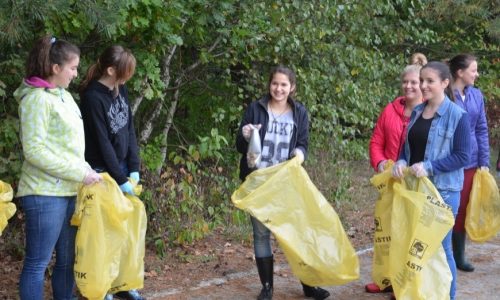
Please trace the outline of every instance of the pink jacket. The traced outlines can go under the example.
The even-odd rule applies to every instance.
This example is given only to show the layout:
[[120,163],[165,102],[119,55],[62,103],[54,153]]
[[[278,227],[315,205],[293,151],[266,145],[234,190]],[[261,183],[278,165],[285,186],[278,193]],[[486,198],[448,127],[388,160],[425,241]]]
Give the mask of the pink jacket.
[[407,127],[410,119],[404,116],[405,102],[405,96],[398,97],[386,106],[379,117],[376,124],[371,138],[369,147],[370,157],[370,162],[375,171],[379,171],[377,167],[380,162],[384,160],[389,160],[397,161],[405,140]]

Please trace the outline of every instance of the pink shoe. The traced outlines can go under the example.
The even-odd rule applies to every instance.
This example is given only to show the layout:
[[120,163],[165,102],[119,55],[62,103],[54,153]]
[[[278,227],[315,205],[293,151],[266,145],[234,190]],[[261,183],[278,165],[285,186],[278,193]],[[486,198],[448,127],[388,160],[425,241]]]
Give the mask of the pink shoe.
[[368,283],[370,284],[365,285],[365,291],[368,293],[384,293],[391,292],[393,291],[392,286],[389,286],[382,290],[381,290],[377,284],[373,283]]

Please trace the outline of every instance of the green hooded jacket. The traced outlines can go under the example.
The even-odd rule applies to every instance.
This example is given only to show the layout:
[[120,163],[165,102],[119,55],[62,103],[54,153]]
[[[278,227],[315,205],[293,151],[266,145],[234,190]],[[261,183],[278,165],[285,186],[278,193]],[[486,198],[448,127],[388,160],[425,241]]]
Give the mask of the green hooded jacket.
[[32,86],[23,81],[20,87],[14,92],[14,96],[19,103],[19,115],[21,127],[21,137],[24,159],[18,188],[17,197],[29,195],[62,196],[74,196],[90,168],[84,157],[85,144],[83,124],[80,111],[71,94],[62,88],[46,88]]

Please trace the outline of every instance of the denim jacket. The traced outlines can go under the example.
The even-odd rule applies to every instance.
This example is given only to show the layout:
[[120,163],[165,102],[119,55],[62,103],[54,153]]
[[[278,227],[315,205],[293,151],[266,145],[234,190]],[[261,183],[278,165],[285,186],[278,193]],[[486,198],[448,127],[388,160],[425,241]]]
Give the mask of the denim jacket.
[[[461,191],[464,177],[463,169],[469,160],[469,152],[465,150],[470,148],[470,140],[468,131],[466,126],[462,126],[460,137],[465,145],[457,154],[454,148],[454,140],[456,137],[456,130],[462,117],[467,117],[466,112],[446,97],[438,109],[432,121],[428,136],[427,144],[424,155],[424,167],[429,174],[429,178],[434,184],[438,190]],[[410,130],[422,113],[427,103],[422,103],[413,110],[407,132]],[[408,163],[411,154],[408,140],[406,140],[400,159]],[[466,118],[466,124],[468,127],[468,118]],[[439,168],[435,167],[439,164]],[[440,169],[448,169],[443,171]]]

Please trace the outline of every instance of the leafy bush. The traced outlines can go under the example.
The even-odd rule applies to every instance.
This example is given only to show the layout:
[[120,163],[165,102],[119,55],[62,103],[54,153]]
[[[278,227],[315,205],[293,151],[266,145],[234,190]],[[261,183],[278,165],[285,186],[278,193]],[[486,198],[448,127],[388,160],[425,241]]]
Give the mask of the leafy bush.
[[73,42],[82,48],[80,75],[103,49],[113,43],[121,44],[131,49],[138,61],[135,75],[128,83],[144,169],[145,200],[149,216],[148,241],[162,254],[170,245],[188,243],[202,237],[216,227],[247,223],[247,216],[236,211],[229,202],[230,195],[239,183],[237,176],[238,155],[234,150],[234,138],[242,113],[249,102],[260,98],[267,90],[268,71],[272,65],[285,64],[295,70],[298,78],[297,99],[306,105],[310,113],[311,156],[307,166],[333,203],[349,199],[350,171],[341,161],[367,157],[367,142],[380,109],[400,93],[399,74],[412,52],[421,51],[431,60],[440,60],[461,52],[473,52],[479,57],[481,76],[478,83],[489,103],[500,99],[497,76],[500,70],[498,60],[500,32],[498,26],[499,7],[489,0],[468,1],[381,0],[367,1],[306,1],[164,0],[58,1],[40,4],[38,0],[0,1],[0,103],[0,179],[16,182],[20,166],[17,114],[17,104],[11,95],[22,79],[24,61],[35,39],[47,33]]

